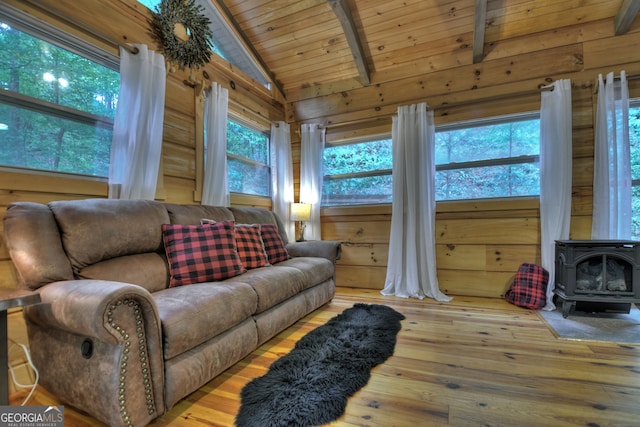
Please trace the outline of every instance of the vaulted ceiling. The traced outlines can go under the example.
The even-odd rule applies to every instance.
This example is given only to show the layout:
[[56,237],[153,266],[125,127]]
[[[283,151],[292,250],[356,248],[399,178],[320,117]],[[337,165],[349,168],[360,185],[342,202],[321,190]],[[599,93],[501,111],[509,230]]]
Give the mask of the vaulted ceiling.
[[616,34],[623,34],[631,28],[640,8],[640,1],[634,0],[339,0],[212,0],[217,2],[254,52],[257,59],[289,100],[296,99],[298,93],[313,87],[335,85],[337,90],[380,83],[488,60],[494,43],[521,38],[537,33],[609,18]]

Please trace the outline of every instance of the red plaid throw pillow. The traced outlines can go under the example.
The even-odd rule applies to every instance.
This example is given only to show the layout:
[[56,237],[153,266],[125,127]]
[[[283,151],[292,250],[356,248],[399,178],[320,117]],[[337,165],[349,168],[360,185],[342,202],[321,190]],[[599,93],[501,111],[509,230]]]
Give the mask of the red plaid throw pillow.
[[243,265],[246,269],[251,269],[261,267],[268,265],[267,258],[261,236],[260,225],[256,224],[236,224],[235,230],[237,249],[240,258]]
[[225,221],[212,224],[198,225],[162,224],[163,239],[168,260],[171,275],[169,287],[172,287],[210,281],[220,280],[238,275],[246,271],[243,267],[236,249],[235,229],[233,221]]
[[546,293],[549,277],[549,273],[542,267],[534,264],[524,263],[520,265],[516,275],[514,281],[505,295],[505,299],[509,302],[515,305],[532,309],[540,309],[544,307],[546,303]]
[[286,260],[290,258],[287,250],[275,224],[260,224],[262,239],[269,263],[272,264]]

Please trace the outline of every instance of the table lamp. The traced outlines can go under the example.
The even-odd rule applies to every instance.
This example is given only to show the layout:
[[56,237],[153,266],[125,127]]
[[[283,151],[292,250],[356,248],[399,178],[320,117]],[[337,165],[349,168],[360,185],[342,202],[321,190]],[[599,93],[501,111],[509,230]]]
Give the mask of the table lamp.
[[296,241],[300,242],[304,241],[305,221],[310,221],[311,211],[311,204],[299,203],[292,203],[291,205],[290,220],[300,222],[299,227],[299,237]]

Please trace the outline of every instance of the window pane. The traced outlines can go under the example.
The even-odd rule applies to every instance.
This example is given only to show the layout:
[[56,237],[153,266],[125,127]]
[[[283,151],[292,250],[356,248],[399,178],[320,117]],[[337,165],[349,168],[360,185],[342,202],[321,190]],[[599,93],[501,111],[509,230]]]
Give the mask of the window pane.
[[[322,206],[390,203],[392,194],[392,181],[391,170],[393,166],[392,157],[392,139],[384,139],[343,145],[329,146],[324,149],[323,157],[324,179],[322,193]],[[377,172],[374,177],[370,172]]]
[[324,153],[324,175],[334,175],[390,169],[392,168],[392,146],[391,139],[384,140],[345,145],[334,146],[325,148]]
[[633,186],[632,189],[632,238],[635,240],[640,240],[640,186]]
[[632,183],[632,238],[640,241],[640,104],[636,100],[629,110],[629,136],[631,163]]
[[246,158],[264,164],[268,164],[268,138],[266,134],[255,131],[232,121],[228,121],[227,132],[227,151],[232,154]]
[[269,196],[271,186],[269,161],[269,138],[267,134],[249,128],[229,120],[227,124],[227,162],[228,168],[229,190],[233,192],[263,196]]
[[390,174],[382,176],[353,178],[345,178],[325,180],[323,186],[323,192],[322,205],[329,205],[333,206],[340,205],[363,204],[391,203],[392,199],[392,178]]
[[539,164],[519,164],[506,166],[492,166],[454,170],[436,172],[436,200],[453,200],[500,197],[526,196],[539,194]]
[[264,196],[270,195],[270,172],[268,167],[264,166],[246,163],[236,159],[228,158],[228,168],[229,188],[230,192],[240,193]]
[[525,155],[539,155],[539,119],[506,123],[491,124],[460,129],[436,132],[436,164],[445,164],[455,162],[462,162],[514,157]]
[[89,113],[114,119],[119,87],[119,73],[102,65],[13,28],[0,22],[0,88]]
[[[120,80],[118,72],[93,61],[0,22],[0,90],[4,90],[5,95],[0,103],[0,164],[9,166],[104,177],[108,176],[110,150],[112,135],[111,123],[114,119]],[[13,94],[23,95],[18,103]],[[100,127],[93,125],[94,120],[101,122]]]
[[17,167],[90,175],[102,177],[108,176],[112,130],[98,128],[88,125],[43,114],[28,110],[6,105],[0,103],[0,124],[6,124],[0,128],[0,164]]
[[640,179],[640,106],[634,106],[629,109],[629,137],[630,147],[631,165],[632,179]]
[[[502,118],[486,120],[482,125],[471,124],[466,128],[462,122],[453,129],[436,130],[436,200],[454,200],[539,195],[539,165],[531,162],[539,156],[540,144],[539,118],[519,118]],[[453,165],[455,169],[443,168],[447,165]],[[463,163],[456,168],[455,163]]]

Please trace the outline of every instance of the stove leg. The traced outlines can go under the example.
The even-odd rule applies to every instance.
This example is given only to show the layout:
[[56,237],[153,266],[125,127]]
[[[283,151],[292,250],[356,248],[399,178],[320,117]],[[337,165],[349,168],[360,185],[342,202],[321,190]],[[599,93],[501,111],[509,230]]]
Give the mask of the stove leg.
[[572,307],[574,307],[576,303],[575,301],[571,301],[565,300],[563,301],[562,312],[563,318],[567,318],[570,311],[571,311]]

